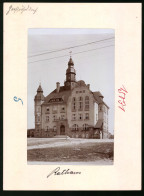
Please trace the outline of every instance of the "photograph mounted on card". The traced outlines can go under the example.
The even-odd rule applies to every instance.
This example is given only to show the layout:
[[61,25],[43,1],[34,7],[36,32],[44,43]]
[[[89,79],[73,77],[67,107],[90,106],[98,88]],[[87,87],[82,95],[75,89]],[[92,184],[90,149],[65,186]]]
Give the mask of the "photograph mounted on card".
[[113,29],[29,29],[28,32],[28,119],[27,142],[27,156],[28,164],[84,164],[105,165],[113,164],[114,156],[114,69],[114,43],[115,35]]

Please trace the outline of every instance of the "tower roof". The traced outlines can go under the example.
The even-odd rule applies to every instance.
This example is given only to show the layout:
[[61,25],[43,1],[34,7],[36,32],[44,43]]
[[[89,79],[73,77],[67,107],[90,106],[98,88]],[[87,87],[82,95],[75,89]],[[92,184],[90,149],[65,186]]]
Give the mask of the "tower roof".
[[37,90],[37,93],[34,100],[43,100],[44,102],[43,88],[42,90],[41,84],[40,84]]
[[71,57],[70,58],[68,64],[69,65],[74,65],[74,63]]
[[43,92],[43,90],[41,86],[41,84],[40,84],[37,90],[37,92]]

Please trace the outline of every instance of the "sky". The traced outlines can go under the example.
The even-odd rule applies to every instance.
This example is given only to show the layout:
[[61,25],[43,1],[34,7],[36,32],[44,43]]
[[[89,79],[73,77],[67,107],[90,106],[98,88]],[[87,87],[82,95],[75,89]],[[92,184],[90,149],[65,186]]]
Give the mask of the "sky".
[[56,88],[56,82],[59,82],[62,87],[66,78],[66,72],[71,51],[72,58],[74,62],[74,66],[76,71],[76,80],[84,80],[86,84],[90,84],[90,91],[99,91],[103,94],[104,98],[104,102],[110,107],[109,112],[109,130],[113,135],[114,127],[114,89],[115,85],[114,74],[114,53],[115,35],[113,29],[28,29],[28,55],[27,53],[28,61],[28,129],[34,128],[34,97],[36,94],[37,89],[40,83],[44,92],[44,96],[46,96],[50,93]]

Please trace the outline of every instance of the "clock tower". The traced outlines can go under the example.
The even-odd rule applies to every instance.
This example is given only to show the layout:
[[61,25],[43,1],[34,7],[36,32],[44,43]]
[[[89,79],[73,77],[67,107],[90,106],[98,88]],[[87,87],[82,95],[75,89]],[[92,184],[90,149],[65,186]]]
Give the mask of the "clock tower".
[[66,80],[64,84],[67,90],[68,89],[73,89],[75,87],[76,81],[76,72],[74,68],[74,64],[72,59],[71,56],[68,63],[68,67],[66,71]]

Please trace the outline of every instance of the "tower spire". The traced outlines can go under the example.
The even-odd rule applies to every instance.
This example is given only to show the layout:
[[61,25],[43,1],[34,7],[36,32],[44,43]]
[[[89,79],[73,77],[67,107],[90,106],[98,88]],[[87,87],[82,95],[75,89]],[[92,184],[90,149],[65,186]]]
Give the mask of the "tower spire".
[[72,55],[72,51],[68,52],[70,53],[70,59]]
[[74,68],[74,63],[71,57],[71,53],[72,53],[70,50],[69,54],[70,52],[70,58],[68,62],[68,67],[66,71],[66,80],[64,84],[66,87],[66,88],[70,88],[71,89],[75,87],[76,79],[76,72]]

